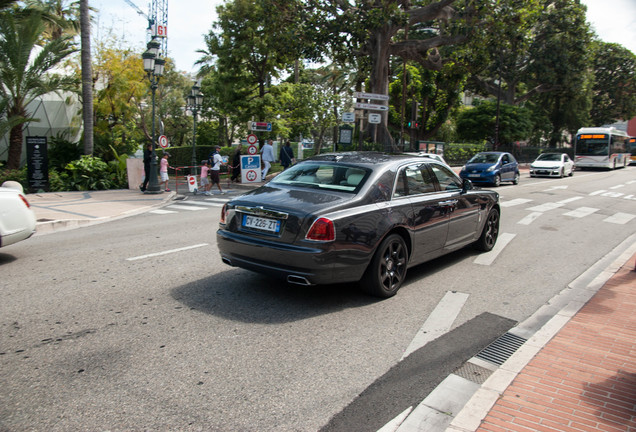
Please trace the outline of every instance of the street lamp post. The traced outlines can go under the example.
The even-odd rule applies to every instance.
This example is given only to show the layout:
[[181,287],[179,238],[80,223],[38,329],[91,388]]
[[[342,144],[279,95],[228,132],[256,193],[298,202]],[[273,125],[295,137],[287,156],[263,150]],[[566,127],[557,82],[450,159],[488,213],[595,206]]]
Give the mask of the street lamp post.
[[200,87],[199,82],[195,82],[195,83],[192,87],[190,95],[187,98],[187,108],[192,112],[193,116],[193,130],[192,153],[192,157],[193,175],[197,175],[196,141],[196,131],[197,115],[202,105],[203,95],[200,91]]
[[152,149],[150,167],[150,172],[145,174],[149,176],[149,183],[144,193],[151,194],[157,194],[162,193],[157,178],[156,142],[155,131],[155,95],[159,80],[163,74],[165,63],[164,59],[158,57],[161,44],[153,37],[151,41],[147,43],[147,50],[142,56],[145,70],[151,83],[152,99]]

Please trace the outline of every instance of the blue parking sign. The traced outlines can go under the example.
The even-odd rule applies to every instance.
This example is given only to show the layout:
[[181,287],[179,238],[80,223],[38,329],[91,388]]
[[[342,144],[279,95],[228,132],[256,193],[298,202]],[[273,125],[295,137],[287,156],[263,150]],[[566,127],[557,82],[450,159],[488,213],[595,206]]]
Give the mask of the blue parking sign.
[[261,155],[241,155],[241,177],[243,183],[261,183]]

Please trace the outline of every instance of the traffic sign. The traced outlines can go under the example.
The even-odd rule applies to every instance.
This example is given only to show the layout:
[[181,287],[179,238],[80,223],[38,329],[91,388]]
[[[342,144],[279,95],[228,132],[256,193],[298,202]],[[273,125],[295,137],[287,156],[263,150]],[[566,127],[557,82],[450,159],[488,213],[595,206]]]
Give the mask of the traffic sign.
[[248,154],[251,155],[256,155],[258,152],[258,148],[254,145],[250,145],[248,148]]
[[158,139],[158,142],[161,147],[165,149],[166,148],[170,145],[169,144],[167,137],[165,135],[161,135]]
[[270,132],[272,129],[272,124],[267,122],[249,122],[250,124],[250,128],[248,129],[255,131],[266,131]]
[[253,145],[257,143],[258,139],[256,135],[252,134],[249,134],[247,138],[247,142],[249,145]]
[[374,124],[380,124],[381,122],[381,114],[373,113],[369,113],[368,118],[369,123]]
[[342,121],[347,123],[351,123],[355,122],[355,113],[353,112],[346,112],[342,113]]
[[384,111],[388,111],[388,106],[384,105],[373,104],[356,102],[355,104],[355,108],[357,109],[374,110]]
[[354,92],[354,97],[360,99],[364,99],[381,100],[388,101],[389,99],[389,95],[360,92]]

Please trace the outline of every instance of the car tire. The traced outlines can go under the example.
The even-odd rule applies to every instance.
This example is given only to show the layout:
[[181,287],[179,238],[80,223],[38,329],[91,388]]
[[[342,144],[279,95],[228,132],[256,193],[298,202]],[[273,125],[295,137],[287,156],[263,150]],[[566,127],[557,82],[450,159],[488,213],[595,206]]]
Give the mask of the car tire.
[[563,178],[565,176],[564,172],[564,168],[563,167],[560,171],[559,178]]
[[493,185],[497,187],[499,187],[501,184],[501,177],[498,173],[494,178]]
[[499,229],[500,216],[499,212],[496,208],[492,208],[489,213],[484,225],[482,232],[479,238],[475,243],[475,248],[480,251],[487,252],[493,249],[498,237]]
[[518,185],[520,181],[520,173],[518,172],[516,172],[514,178],[512,182],[514,185]]
[[394,296],[400,288],[405,278],[407,272],[408,256],[408,252],[406,244],[403,238],[397,234],[392,234],[384,239],[376,251],[361,281],[361,287],[364,292],[377,297],[388,298]]

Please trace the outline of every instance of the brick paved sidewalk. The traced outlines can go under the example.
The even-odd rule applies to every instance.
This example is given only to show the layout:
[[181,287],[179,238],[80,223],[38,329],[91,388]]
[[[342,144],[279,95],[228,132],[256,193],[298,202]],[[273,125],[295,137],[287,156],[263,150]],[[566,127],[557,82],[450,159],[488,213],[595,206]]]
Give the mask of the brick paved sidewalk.
[[492,408],[477,431],[486,432],[567,432],[571,431],[582,432],[602,431],[615,432],[636,432],[636,276],[634,255],[527,365]]

